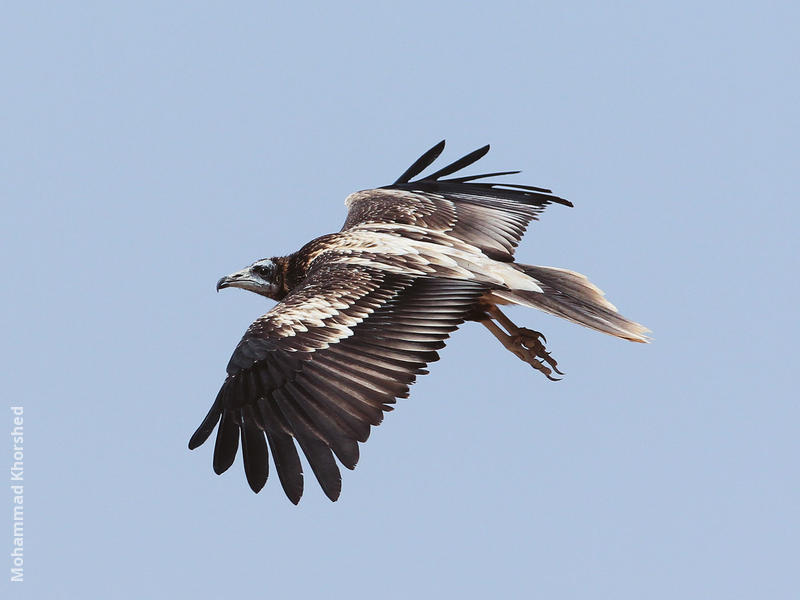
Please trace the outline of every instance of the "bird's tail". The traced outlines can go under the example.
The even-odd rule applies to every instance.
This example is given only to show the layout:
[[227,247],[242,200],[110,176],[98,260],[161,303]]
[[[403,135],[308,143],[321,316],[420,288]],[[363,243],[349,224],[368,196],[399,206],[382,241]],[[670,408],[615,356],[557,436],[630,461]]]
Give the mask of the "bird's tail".
[[493,290],[492,294],[513,303],[533,307],[598,331],[635,342],[648,342],[649,338],[645,334],[651,331],[644,326],[627,319],[618,313],[616,307],[604,298],[603,292],[589,281],[587,277],[579,273],[559,268],[516,264],[525,274],[537,280],[543,292],[516,290]]

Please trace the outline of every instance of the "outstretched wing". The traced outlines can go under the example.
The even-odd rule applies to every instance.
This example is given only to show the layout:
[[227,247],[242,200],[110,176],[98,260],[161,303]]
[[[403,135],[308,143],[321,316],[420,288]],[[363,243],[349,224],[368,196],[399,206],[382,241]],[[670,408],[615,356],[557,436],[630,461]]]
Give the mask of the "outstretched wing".
[[422,155],[393,185],[352,193],[345,202],[349,212],[342,230],[365,229],[377,223],[393,223],[416,226],[447,233],[479,248],[488,256],[496,260],[512,261],[514,251],[529,224],[552,202],[572,206],[570,202],[554,195],[550,190],[524,185],[478,182],[482,179],[518,173],[518,171],[501,172],[441,179],[474,163],[490,151],[487,145],[421,179],[410,181],[438,158],[445,145],[444,140]]
[[214,470],[221,474],[232,465],[241,442],[245,474],[252,489],[258,493],[267,480],[269,451],[288,499],[297,504],[303,492],[302,468],[294,442],[298,443],[327,497],[337,500],[342,480],[334,456],[347,468],[353,469],[359,457],[358,442],[366,442],[371,426],[378,425],[397,398],[406,396],[417,375],[426,373],[426,364],[439,359],[436,350],[444,347],[444,340],[463,322],[485,287],[474,282],[405,276],[360,266],[337,263],[314,267],[305,282],[249,328],[233,354],[227,369],[228,375],[208,414],[189,442],[190,449],[202,445],[219,422],[214,453]]

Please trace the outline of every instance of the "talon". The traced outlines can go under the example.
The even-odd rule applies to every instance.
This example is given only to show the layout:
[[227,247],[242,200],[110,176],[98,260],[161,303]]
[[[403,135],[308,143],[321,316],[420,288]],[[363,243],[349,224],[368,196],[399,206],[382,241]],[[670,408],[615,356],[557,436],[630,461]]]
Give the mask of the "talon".
[[[553,371],[560,375],[565,375],[557,368],[557,361],[552,357],[543,344],[547,339],[541,332],[518,327],[505,316],[497,307],[493,306],[487,312],[490,318],[481,321],[504,346],[521,360],[529,364],[535,369],[541,372],[551,381],[557,381],[561,379],[552,376]],[[504,331],[495,323],[494,318],[509,332]]]
[[557,361],[553,358],[549,352],[544,351],[542,355],[543,360],[547,362],[552,368],[555,372],[561,375],[565,374],[557,368]]
[[553,377],[551,369],[545,366],[542,362],[535,359],[533,359],[528,363],[535,369],[539,371],[547,377],[550,381],[559,381],[562,379]]

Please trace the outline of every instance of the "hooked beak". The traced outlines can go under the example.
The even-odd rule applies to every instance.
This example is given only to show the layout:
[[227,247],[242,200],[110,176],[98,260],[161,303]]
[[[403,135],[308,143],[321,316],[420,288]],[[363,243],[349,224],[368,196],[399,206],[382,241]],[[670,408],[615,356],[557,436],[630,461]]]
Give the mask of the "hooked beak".
[[217,292],[222,289],[229,287],[238,287],[248,289],[258,286],[261,282],[254,278],[252,273],[249,268],[247,268],[223,277],[218,280],[216,284],[216,288]]
[[272,282],[266,281],[249,267],[221,278],[216,282],[216,291],[230,287],[236,287],[271,298],[277,287]]

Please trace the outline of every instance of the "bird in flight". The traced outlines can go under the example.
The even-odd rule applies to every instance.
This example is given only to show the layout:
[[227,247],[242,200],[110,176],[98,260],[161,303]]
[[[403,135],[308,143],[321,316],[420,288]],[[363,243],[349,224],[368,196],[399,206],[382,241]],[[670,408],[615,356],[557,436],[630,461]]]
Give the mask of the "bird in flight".
[[190,450],[202,445],[217,427],[212,468],[219,475],[231,466],[241,444],[245,475],[254,493],[263,489],[269,473],[269,453],[287,497],[297,505],[303,493],[303,471],[295,443],[299,445],[324,493],[334,502],[341,493],[341,475],[335,459],[351,470],[359,459],[359,446],[397,400],[409,396],[409,387],[437,356],[449,335],[467,320],[481,322],[509,351],[552,380],[559,368],[545,348],[543,334],[515,325],[498,307],[504,304],[532,307],[631,342],[646,342],[648,329],[621,316],[585,276],[566,269],[515,263],[514,252],[529,225],[550,204],[573,205],[546,189],[524,185],[489,183],[485,179],[518,173],[510,171],[447,178],[483,157],[490,149],[487,145],[426,176],[413,180],[435,161],[445,147],[444,140],[426,152],[391,185],[352,193],[344,202],[349,211],[341,231],[314,239],[291,255],[260,260],[217,281],[217,290],[236,286],[279,302],[250,325],[228,362],[226,378],[207,415],[189,442]]

